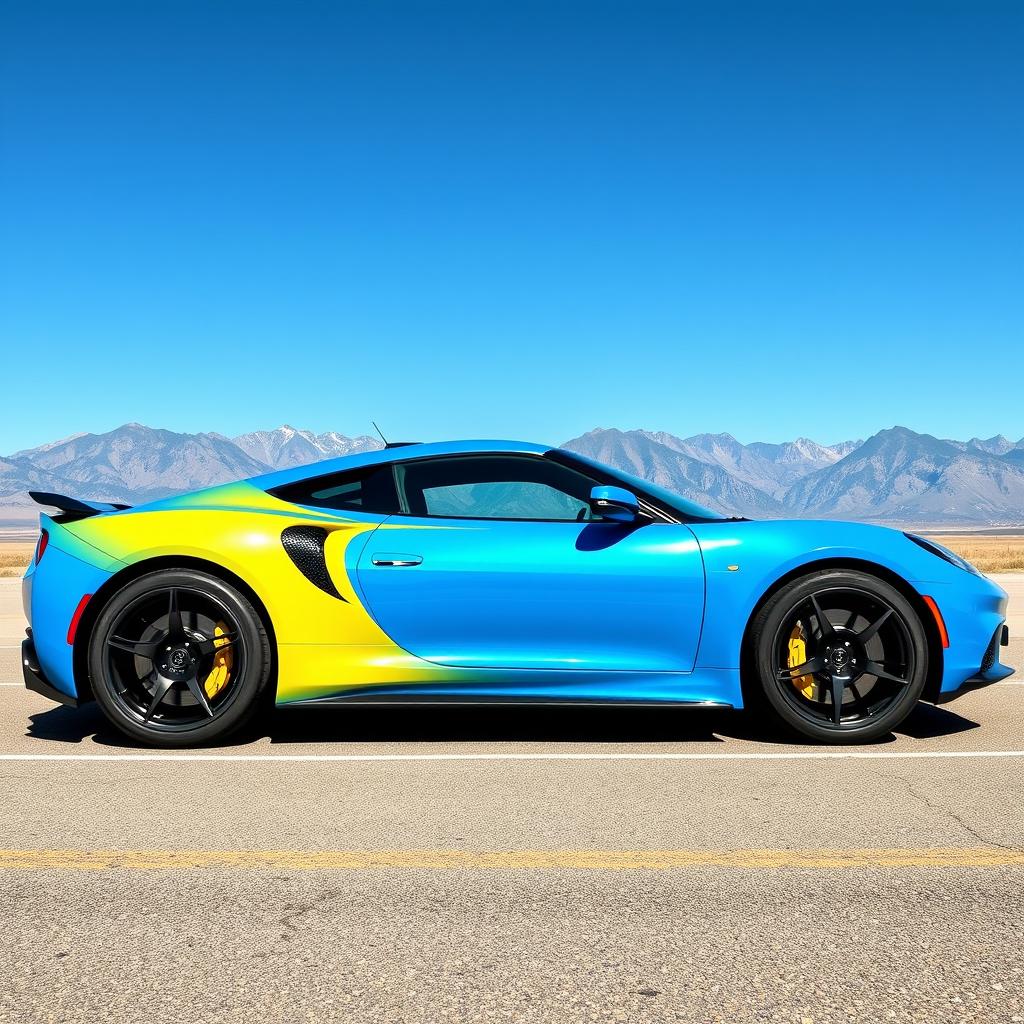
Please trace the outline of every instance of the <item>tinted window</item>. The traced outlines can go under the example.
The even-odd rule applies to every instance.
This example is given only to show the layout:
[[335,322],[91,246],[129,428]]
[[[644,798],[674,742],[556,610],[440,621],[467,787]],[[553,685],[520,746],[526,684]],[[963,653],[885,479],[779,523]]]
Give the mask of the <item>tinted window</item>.
[[591,518],[589,495],[594,481],[578,472],[541,458],[496,455],[456,457],[409,462],[396,466],[396,475],[405,510],[414,515],[465,518],[579,521]]
[[379,514],[389,514],[399,511],[392,468],[391,464],[308,479],[274,489],[270,492],[283,500],[297,504]]
[[585,469],[592,468],[598,480],[603,482],[610,481],[650,497],[680,515],[686,520],[691,519],[720,521],[728,518],[717,512],[656,484],[649,480],[615,469],[575,452],[561,450],[553,453],[550,457],[564,459]]

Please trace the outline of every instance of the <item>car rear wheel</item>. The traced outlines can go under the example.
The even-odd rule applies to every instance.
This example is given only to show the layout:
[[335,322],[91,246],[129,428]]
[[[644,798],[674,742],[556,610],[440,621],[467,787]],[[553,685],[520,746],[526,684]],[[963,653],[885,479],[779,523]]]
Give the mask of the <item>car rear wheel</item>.
[[889,583],[862,571],[825,570],[794,580],[774,595],[757,614],[752,633],[759,678],[769,706],[786,725],[806,737],[833,743],[857,743],[879,738],[900,724],[915,706],[924,688],[928,665],[928,641],[919,618],[909,601]]
[[262,622],[249,601],[233,587],[212,575],[192,570],[164,570],[133,580],[111,598],[96,620],[89,640],[88,663],[93,694],[104,713],[119,730],[148,744],[165,747],[184,747],[220,741],[249,722],[259,710],[271,676],[270,644]]

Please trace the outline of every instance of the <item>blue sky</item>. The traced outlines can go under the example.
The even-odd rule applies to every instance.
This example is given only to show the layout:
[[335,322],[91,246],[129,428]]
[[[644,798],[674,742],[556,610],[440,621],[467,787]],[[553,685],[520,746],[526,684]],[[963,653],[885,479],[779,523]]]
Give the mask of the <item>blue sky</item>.
[[1019,3],[525,3],[133,3],[8,1],[0,14],[0,340],[3,347],[0,452],[132,420],[173,429],[236,432],[283,423],[360,434],[373,418],[399,437],[514,436],[556,443],[597,425],[691,432],[728,430],[744,441],[810,436],[830,443],[899,423],[942,436],[1024,435],[1024,13]]

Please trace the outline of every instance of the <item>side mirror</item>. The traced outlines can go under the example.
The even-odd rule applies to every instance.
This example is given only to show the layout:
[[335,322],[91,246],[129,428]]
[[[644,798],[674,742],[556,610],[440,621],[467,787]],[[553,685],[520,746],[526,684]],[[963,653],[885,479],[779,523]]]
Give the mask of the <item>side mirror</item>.
[[590,494],[590,506],[594,514],[608,520],[620,522],[634,522],[639,512],[639,505],[637,497],[631,492],[621,487],[605,485],[594,486]]

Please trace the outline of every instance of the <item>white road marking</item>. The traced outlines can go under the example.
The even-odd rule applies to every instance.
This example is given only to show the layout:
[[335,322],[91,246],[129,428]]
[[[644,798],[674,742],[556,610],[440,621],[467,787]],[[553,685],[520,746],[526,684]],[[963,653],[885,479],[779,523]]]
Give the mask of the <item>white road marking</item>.
[[0,761],[81,762],[293,762],[297,763],[342,762],[436,762],[481,761],[505,762],[528,761],[784,761],[811,760],[893,760],[922,759],[1024,758],[1024,750],[1002,751],[947,751],[871,752],[855,751],[714,753],[628,752],[581,752],[409,754],[206,754],[184,753],[168,754],[152,753],[108,754],[0,754]]

